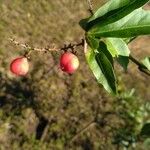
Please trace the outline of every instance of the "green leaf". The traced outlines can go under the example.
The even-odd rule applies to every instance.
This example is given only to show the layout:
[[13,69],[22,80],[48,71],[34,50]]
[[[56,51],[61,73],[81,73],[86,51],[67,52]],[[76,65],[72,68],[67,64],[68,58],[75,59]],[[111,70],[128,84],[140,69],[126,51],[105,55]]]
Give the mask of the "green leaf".
[[127,70],[127,68],[129,61],[129,57],[130,51],[126,43],[120,38],[106,38],[105,42],[107,46],[107,48],[111,54],[112,56],[117,58],[117,60],[122,67],[126,70]]
[[89,48],[86,53],[85,55],[90,68],[92,71],[94,75],[100,84],[102,84],[106,90],[110,93],[111,91],[111,89],[108,84],[106,79],[103,74],[96,60],[95,59],[95,53],[93,49]]
[[113,67],[113,58],[106,45],[103,41],[100,41],[98,50],[100,50],[105,54],[112,65]]
[[128,57],[130,53],[130,51],[126,43],[120,38],[106,38],[106,41],[105,39],[107,47],[110,52],[111,53],[113,57],[123,56],[127,56]]
[[88,30],[86,29],[87,27],[88,18],[86,19],[84,19],[80,20],[79,24],[84,30]]
[[146,58],[142,60],[142,64],[150,71],[150,57],[146,57]]
[[102,25],[104,25],[112,23],[119,20],[129,14],[136,9],[140,8],[141,7],[150,0],[111,0],[109,1],[104,5],[97,10],[92,17],[88,20],[88,24],[87,25],[88,29],[92,27],[93,26],[98,23]]
[[113,60],[111,55],[110,54],[107,50],[106,45],[102,42],[101,41],[98,49],[98,53],[96,53],[95,58],[105,77],[110,87],[115,94],[116,92],[116,79],[113,68],[113,63],[112,65]]
[[101,40],[94,38],[96,37],[88,36],[86,38],[88,44],[91,48],[95,50],[96,49],[99,47],[99,41]]
[[104,43],[100,42],[99,49],[98,47],[97,51],[93,50],[94,49],[89,48],[85,55],[88,63],[91,69],[99,83],[103,85],[106,90],[110,93],[116,94],[117,92],[116,84],[116,80],[113,68],[113,66],[111,62],[109,57],[112,55],[108,55],[108,52]]
[[140,134],[143,136],[150,137],[150,123],[146,123],[146,125],[145,123],[142,129]]
[[120,38],[134,37],[140,35],[146,35],[150,34],[150,11],[146,11],[142,9],[138,9],[133,12],[125,17],[114,23],[103,26],[100,24],[95,25],[91,30],[89,30],[88,34],[97,38],[104,37],[116,37]]
[[123,56],[119,56],[117,59],[118,63],[122,66],[125,71],[127,71],[128,66],[129,62],[129,57]]
[[[92,15],[88,22],[92,22],[94,20],[98,18],[101,19],[99,18],[103,16],[106,15],[104,16],[108,15],[112,15],[116,14],[117,10],[120,10],[118,9],[121,8],[121,9],[128,4],[131,3],[130,0],[110,0],[106,3],[95,12],[93,16]],[[116,10],[115,12],[113,14],[112,13],[108,13],[113,11]]]

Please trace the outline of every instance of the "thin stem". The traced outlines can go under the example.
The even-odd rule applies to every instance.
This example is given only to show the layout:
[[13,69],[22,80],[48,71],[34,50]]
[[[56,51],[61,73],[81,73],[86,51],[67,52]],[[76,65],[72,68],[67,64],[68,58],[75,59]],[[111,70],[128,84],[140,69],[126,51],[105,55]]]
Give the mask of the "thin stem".
[[58,49],[54,47],[52,48],[36,48],[32,47],[27,44],[20,43],[14,39],[13,38],[9,38],[10,42],[11,42],[16,45],[21,47],[30,51],[37,51],[41,52],[54,51],[58,51]]
[[69,143],[71,143],[79,136],[87,130],[93,125],[97,123],[93,120],[90,122],[84,127],[82,129],[78,131],[76,135],[72,137]]
[[137,37],[132,37],[128,42],[128,44],[135,40]]
[[65,45],[61,48],[57,48],[54,46],[50,48],[51,47],[43,48],[38,48],[32,47],[27,44],[24,44],[20,43],[14,39],[10,38],[9,37],[10,42],[14,43],[16,45],[28,50],[29,51],[25,54],[26,58],[27,56],[28,58],[33,51],[41,52],[45,52],[46,54],[46,52],[59,51],[68,51],[66,50],[71,49],[75,54],[74,50],[75,48],[80,46],[84,46],[84,41],[82,38],[81,42],[73,44],[70,43],[69,45]]
[[66,46],[67,45],[63,45],[65,46],[59,49],[65,51],[69,49],[73,50],[77,47],[82,46],[84,46],[84,39],[82,39],[80,43],[72,44],[70,42],[70,44]]
[[87,5],[88,3],[89,9],[88,10],[91,14],[91,15],[95,14],[93,12],[93,5],[92,0],[87,0]]
[[130,54],[129,58],[133,63],[137,65],[139,70],[149,76],[150,76],[150,71],[148,70],[147,69],[145,66],[132,56]]

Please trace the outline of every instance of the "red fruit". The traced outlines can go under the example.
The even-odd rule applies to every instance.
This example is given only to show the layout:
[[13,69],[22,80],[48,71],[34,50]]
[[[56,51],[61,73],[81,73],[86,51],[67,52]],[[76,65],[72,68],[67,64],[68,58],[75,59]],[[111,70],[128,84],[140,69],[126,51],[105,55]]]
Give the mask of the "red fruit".
[[79,61],[77,56],[70,52],[65,52],[65,53],[61,55],[60,62],[60,64],[61,70],[67,73],[70,73],[71,74],[75,72],[79,66]]
[[21,57],[14,59],[11,63],[10,68],[11,72],[15,74],[15,75],[22,76],[26,75],[27,74],[29,70],[29,66],[28,59],[25,57]]

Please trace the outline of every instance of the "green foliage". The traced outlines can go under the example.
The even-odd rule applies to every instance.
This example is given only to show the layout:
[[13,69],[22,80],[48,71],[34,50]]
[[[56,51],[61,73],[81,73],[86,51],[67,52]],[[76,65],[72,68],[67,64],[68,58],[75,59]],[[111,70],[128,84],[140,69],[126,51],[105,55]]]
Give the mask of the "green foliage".
[[98,38],[103,37],[116,37],[120,38],[132,37],[142,35],[146,35],[150,34],[150,29],[149,31],[150,25],[150,12],[148,11],[146,11],[140,8],[134,11],[125,17],[121,19],[116,22],[110,24],[104,25],[104,26],[98,23],[94,27],[89,30],[89,34],[94,36]]
[[88,43],[93,50],[94,48],[94,50],[98,48],[99,46],[99,42],[100,40],[92,36],[88,36],[86,37],[88,42]]
[[125,122],[125,123],[122,127],[115,129],[114,130],[114,138],[113,143],[116,144],[120,145],[126,148],[132,147],[134,148],[136,147],[138,142],[140,142],[143,137],[143,135],[148,135],[150,127],[148,123],[144,124],[147,120],[146,118],[149,116],[149,110],[147,109],[147,105],[149,105],[149,101],[147,104],[142,102],[142,100],[135,96],[135,90],[133,89],[130,91],[129,91],[121,93],[117,103],[120,107],[117,111],[119,117],[123,119]]
[[96,25],[97,24],[99,24],[103,26],[117,21],[124,17],[136,9],[141,7],[142,6],[147,2],[150,0],[141,0],[143,1],[139,0],[110,0],[110,1],[100,8],[96,11],[92,17],[88,20],[87,27],[88,29]]
[[[99,83],[101,83],[108,92],[111,92],[115,94],[117,93],[116,84],[116,80],[115,75],[113,70],[112,57],[108,51],[106,45],[102,42],[100,42],[99,47],[98,49],[89,49],[86,54],[86,57],[89,64]],[[91,45],[95,45],[94,42],[90,42],[94,44]],[[104,68],[106,67],[107,69]]]
[[128,59],[130,52],[130,51],[127,45],[122,39],[116,38],[107,38],[106,40],[106,44],[109,51],[113,57],[116,57],[121,66],[126,70],[127,70],[127,68],[129,61],[129,57]]
[[122,39],[116,38],[107,38],[106,40],[106,44],[108,49],[113,57],[123,56],[127,57],[126,56],[128,57],[130,53],[130,51],[127,45]]
[[[100,43],[98,50],[98,53],[96,53],[95,58],[100,68],[101,68],[102,72],[106,78],[107,82],[111,88],[111,90],[114,91],[112,92],[116,94],[117,93],[116,84],[116,80],[113,68],[113,65],[111,59],[112,61],[110,53],[108,52],[104,43]],[[106,68],[108,69],[105,69]]]
[[[105,88],[108,92],[110,92],[110,88],[112,93],[118,93],[111,89],[117,89],[116,83],[115,85],[116,79],[111,77],[110,76],[111,73],[114,76],[114,68],[112,67],[110,72],[110,61],[105,61],[105,65],[102,66],[103,60],[102,62],[100,52],[98,49],[105,49],[105,51],[109,51],[112,56],[116,58],[120,65],[125,69],[126,71],[128,66],[129,60],[130,51],[127,45],[131,40],[140,35],[146,35],[150,34],[150,11],[147,11],[142,8],[143,5],[149,1],[150,0],[110,0],[103,6],[98,9],[90,18],[86,19],[80,21],[80,24],[82,27],[86,32],[86,38],[88,45],[93,49],[88,52],[89,53],[94,53],[94,57],[92,57],[94,63],[95,65],[97,61],[97,65],[93,66],[90,63],[91,59],[87,59],[91,69],[94,70],[94,74],[98,80]],[[103,48],[98,44],[100,40],[104,41]],[[146,60],[143,62],[146,63],[146,69],[149,69],[149,62]],[[98,68],[101,68],[101,71],[98,72]],[[96,48],[99,52],[98,55],[96,50]],[[90,56],[90,54],[86,54],[86,56]],[[111,64],[113,64],[112,61]],[[109,81],[111,80],[112,82]]]

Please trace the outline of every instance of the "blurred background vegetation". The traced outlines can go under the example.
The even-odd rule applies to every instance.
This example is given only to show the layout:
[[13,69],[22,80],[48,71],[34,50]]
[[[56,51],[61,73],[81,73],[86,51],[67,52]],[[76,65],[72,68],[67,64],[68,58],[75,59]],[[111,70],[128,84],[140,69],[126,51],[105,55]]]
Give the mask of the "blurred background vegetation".
[[[18,46],[14,46],[8,39],[11,37],[22,43],[27,43],[32,46],[40,48],[53,45],[53,43],[60,47],[70,42],[78,41],[82,38],[84,33],[78,24],[81,19],[86,18],[89,14],[87,10],[88,6],[85,0],[23,0],[0,0],[0,150],[8,149],[13,150],[79,150],[121,150],[126,148],[140,150],[150,150],[150,139],[145,140],[138,138],[142,126],[145,122],[150,121],[150,78],[138,70],[134,64],[130,63],[128,72],[124,72],[118,65],[116,65],[118,77],[120,96],[116,97],[107,94],[103,87],[98,84],[87,65],[82,48],[77,50],[80,61],[80,68],[76,73],[70,76],[62,72],[59,68],[59,58],[61,53],[52,52],[51,54],[33,53],[31,59],[31,66],[30,73],[25,77],[17,77],[11,74],[9,70],[9,66],[12,59],[23,54],[23,49]],[[147,55],[150,55],[150,37],[147,36],[143,37],[139,37],[129,45],[134,56],[140,59]],[[95,9],[104,3],[104,0],[94,0],[93,4]]]

